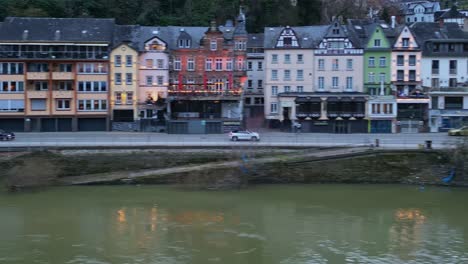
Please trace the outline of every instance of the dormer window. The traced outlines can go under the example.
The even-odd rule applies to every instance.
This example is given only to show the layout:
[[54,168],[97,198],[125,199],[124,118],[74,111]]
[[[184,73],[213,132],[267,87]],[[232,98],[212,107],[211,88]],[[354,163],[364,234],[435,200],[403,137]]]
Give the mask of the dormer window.
[[289,27],[286,27],[281,33],[278,39],[277,40],[276,47],[299,47],[299,44],[298,39],[294,31],[294,30]]
[[154,40],[149,42],[147,42],[146,46],[146,50],[157,51],[162,51],[166,50],[166,44],[163,42],[157,39]]
[[210,40],[210,50],[212,51],[216,51],[217,49],[217,41],[215,39],[211,39],[213,40]]

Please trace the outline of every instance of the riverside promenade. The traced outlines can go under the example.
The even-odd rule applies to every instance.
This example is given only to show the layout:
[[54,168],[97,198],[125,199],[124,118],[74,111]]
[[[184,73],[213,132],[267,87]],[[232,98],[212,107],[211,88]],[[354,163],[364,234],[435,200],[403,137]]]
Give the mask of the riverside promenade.
[[5,150],[19,148],[57,148],[108,147],[136,147],[140,148],[165,147],[234,147],[238,146],[247,147],[366,147],[371,146],[389,149],[418,149],[426,146],[427,141],[431,141],[431,147],[435,149],[452,148],[463,141],[463,137],[450,137],[445,133],[401,134],[320,134],[304,133],[298,134],[290,133],[272,132],[260,133],[261,140],[257,142],[231,142],[226,134],[194,135],[177,135],[161,133],[139,133],[117,132],[56,132],[54,133],[17,133],[15,141],[0,141],[0,149]]

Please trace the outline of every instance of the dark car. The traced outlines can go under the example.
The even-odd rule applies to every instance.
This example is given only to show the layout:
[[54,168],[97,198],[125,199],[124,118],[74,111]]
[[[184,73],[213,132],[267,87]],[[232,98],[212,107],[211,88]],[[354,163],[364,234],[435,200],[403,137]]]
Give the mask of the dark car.
[[12,132],[10,132],[0,129],[0,140],[2,141],[7,140],[11,140],[15,139],[15,134]]

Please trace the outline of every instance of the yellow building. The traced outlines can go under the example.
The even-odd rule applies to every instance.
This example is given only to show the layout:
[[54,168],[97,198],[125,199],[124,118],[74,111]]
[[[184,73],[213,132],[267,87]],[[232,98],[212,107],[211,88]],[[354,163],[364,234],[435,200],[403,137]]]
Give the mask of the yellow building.
[[110,86],[111,108],[111,119],[114,124],[118,122],[134,122],[138,117],[137,105],[138,71],[138,54],[137,50],[131,47],[129,43],[122,43],[114,48],[111,53],[110,62]]

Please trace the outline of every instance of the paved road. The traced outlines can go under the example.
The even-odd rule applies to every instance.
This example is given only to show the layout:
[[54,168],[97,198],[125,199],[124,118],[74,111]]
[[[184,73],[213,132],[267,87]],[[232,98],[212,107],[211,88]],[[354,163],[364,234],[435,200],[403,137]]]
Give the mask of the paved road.
[[303,146],[308,147],[321,146],[319,147],[334,146],[368,146],[374,144],[379,139],[380,147],[384,148],[413,149],[419,148],[419,144],[424,144],[426,140],[431,140],[434,148],[439,148],[452,147],[463,140],[463,138],[457,137],[448,137],[446,133],[404,134],[312,134],[306,133],[298,134],[273,132],[261,134],[261,140],[258,142],[231,142],[226,135],[173,135],[157,133],[136,133],[114,132],[59,132],[57,133],[17,133],[17,139],[13,141],[4,141],[0,142],[0,148],[21,147],[113,147],[193,147],[225,146],[227,147],[236,146],[249,146],[298,147]]

